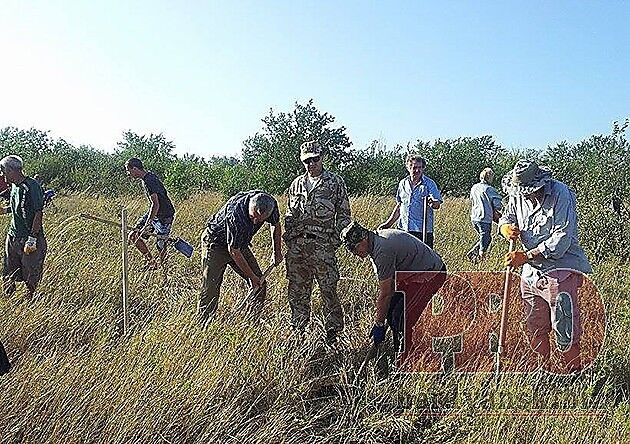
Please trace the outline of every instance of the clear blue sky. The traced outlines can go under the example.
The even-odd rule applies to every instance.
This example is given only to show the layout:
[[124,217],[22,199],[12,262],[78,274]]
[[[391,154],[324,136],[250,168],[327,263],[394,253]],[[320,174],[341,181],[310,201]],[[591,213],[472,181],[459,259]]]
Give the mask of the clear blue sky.
[[313,98],[319,109],[330,113],[346,128],[355,146],[361,147],[378,138],[390,145],[409,141],[493,134],[504,147],[541,147],[563,140],[576,141],[595,133],[609,133],[612,121],[630,117],[630,2],[521,1],[478,2],[257,1],[22,1],[4,0],[0,9],[0,124],[51,130],[53,136],[111,151],[126,128],[141,133],[162,132],[177,144],[177,153],[192,152],[203,156],[240,154],[241,142],[261,127],[260,119],[270,110],[291,111],[294,102]]

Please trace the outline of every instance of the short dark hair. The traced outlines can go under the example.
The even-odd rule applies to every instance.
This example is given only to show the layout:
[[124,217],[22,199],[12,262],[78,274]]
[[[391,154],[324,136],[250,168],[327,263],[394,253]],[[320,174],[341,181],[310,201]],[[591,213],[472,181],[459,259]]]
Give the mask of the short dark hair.
[[126,165],[132,168],[135,168],[139,169],[144,170],[143,164],[141,160],[137,158],[131,158],[127,160]]
[[408,164],[417,161],[421,162],[422,166],[422,168],[426,168],[427,163],[425,159],[421,156],[417,154],[409,154],[406,160],[406,164]]

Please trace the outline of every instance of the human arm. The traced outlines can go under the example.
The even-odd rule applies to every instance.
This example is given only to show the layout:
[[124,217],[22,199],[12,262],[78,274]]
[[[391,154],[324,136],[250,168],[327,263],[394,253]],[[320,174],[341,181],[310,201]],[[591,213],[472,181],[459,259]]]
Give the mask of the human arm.
[[377,228],[380,229],[384,229],[391,228],[391,227],[395,221],[396,222],[399,218],[400,214],[400,202],[397,202],[388,219],[382,224]]
[[577,233],[577,223],[576,202],[574,194],[565,186],[561,184],[556,184],[557,196],[552,205],[553,214],[548,216],[553,222],[550,228],[550,236],[528,252],[532,254],[541,255],[548,259],[559,259],[565,254],[571,245],[573,233]]
[[442,195],[434,181],[429,179],[428,182],[428,199],[427,203],[431,208],[435,210],[439,209],[443,201]]
[[283,258],[282,248],[281,244],[282,238],[282,230],[280,222],[276,224],[271,226],[272,248],[273,252],[272,259],[272,263],[276,266],[282,262]]
[[228,251],[230,255],[233,259],[236,264],[239,268],[245,275],[250,281],[252,288],[256,288],[261,285],[260,278],[254,273],[249,264],[243,255],[240,248],[236,248],[232,246],[228,246]]
[[351,222],[351,212],[349,200],[346,187],[343,179],[339,178],[339,183],[337,188],[338,194],[335,204],[336,234],[336,239],[339,239],[341,231]]
[[386,319],[389,308],[390,303],[394,290],[394,282],[393,278],[387,278],[389,279],[380,280],[378,294],[376,302],[375,323],[377,325],[383,325]]
[[516,214],[516,206],[514,198],[510,196],[507,206],[499,219],[497,223],[499,232],[504,238],[517,240],[520,236],[520,232],[518,226],[518,222]]
[[151,200],[151,205],[148,212],[148,216],[146,219],[145,224],[141,229],[141,231],[150,231],[151,227],[151,223],[156,217],[159,211],[159,201],[157,193],[153,193],[149,196],[150,202]]

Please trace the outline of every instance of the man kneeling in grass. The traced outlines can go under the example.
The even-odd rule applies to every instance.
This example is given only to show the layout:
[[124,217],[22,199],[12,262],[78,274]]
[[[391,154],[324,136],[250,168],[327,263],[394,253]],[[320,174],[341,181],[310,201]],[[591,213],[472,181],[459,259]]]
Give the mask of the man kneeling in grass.
[[[126,172],[130,177],[142,180],[144,191],[150,203],[150,207],[147,211],[137,222],[134,228],[129,235],[129,242],[133,243],[144,256],[147,270],[155,270],[165,263],[167,251],[166,243],[170,234],[175,213],[174,207],[163,184],[153,172],[145,170],[142,161],[136,158],[130,158],[125,165]],[[155,261],[145,242],[152,235],[156,236],[156,246],[159,253],[159,263]]]

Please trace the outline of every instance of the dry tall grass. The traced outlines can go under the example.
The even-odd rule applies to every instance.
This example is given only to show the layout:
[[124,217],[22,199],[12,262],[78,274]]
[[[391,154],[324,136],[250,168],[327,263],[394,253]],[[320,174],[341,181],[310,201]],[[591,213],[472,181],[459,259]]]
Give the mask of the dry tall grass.
[[[396,442],[628,442],[630,438],[630,327],[630,270],[612,262],[598,267],[594,279],[604,295],[609,320],[606,344],[594,369],[572,383],[558,377],[505,375],[497,386],[485,375],[399,375],[380,382],[372,372],[355,384],[356,371],[365,353],[376,287],[370,264],[340,251],[341,280],[339,286],[346,317],[346,330],[337,351],[323,348],[319,302],[316,292],[313,329],[303,341],[290,338],[284,267],[271,275],[269,297],[260,325],[247,322],[235,308],[248,290],[233,272],[226,274],[218,318],[204,331],[196,324],[194,314],[201,271],[198,250],[190,261],[172,252],[167,284],[158,273],[142,273],[139,253],[131,253],[131,334],[121,336],[120,238],[116,229],[76,217],[80,211],[115,218],[123,202],[76,196],[57,199],[57,210],[45,213],[45,227],[50,243],[40,298],[26,301],[23,289],[10,298],[0,298],[0,335],[15,368],[0,380],[0,442],[55,443],[105,442],[119,443],[250,442],[276,443],[335,442],[389,443]],[[452,271],[472,269],[462,257],[474,240],[465,200],[449,200],[437,214],[436,247]],[[174,231],[196,245],[206,219],[223,203],[216,195],[202,194],[177,203],[178,213]],[[384,198],[359,198],[352,201],[354,216],[372,227],[387,217],[392,201]],[[501,270],[500,257],[507,245],[496,238],[491,259],[478,269]],[[264,262],[269,257],[269,233],[265,230],[254,239],[255,254]],[[134,217],[144,210],[144,199],[125,203]]]

